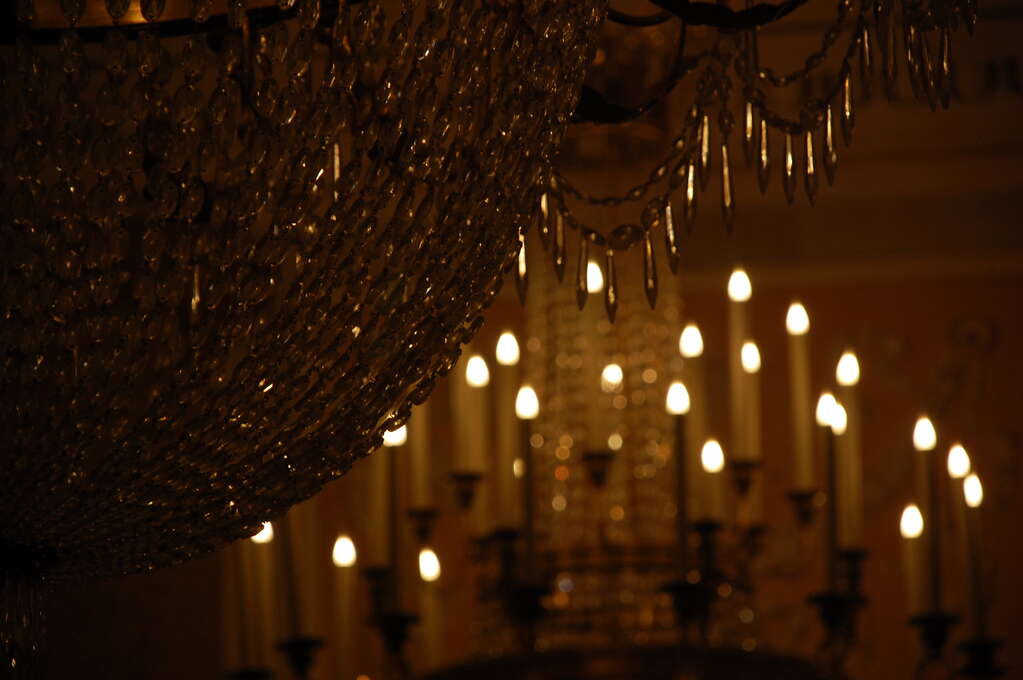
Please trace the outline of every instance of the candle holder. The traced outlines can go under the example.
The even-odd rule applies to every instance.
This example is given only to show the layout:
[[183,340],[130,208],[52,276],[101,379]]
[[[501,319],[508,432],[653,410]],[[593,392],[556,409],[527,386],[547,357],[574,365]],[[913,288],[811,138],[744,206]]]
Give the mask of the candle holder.
[[583,452],[582,457],[582,461],[588,471],[591,483],[598,488],[605,486],[609,470],[614,458],[614,453],[607,449],[591,449]]
[[324,644],[322,638],[307,636],[298,636],[282,640],[278,645],[278,649],[282,651],[296,680],[308,680],[317,652]]
[[827,633],[829,642],[833,642],[843,637],[851,640],[855,632],[855,616],[859,608],[865,605],[866,599],[855,593],[828,590],[817,593],[808,598],[808,602],[817,609],[819,618]]
[[505,593],[505,608],[518,633],[523,648],[527,651],[534,651],[536,642],[536,626],[544,613],[542,598],[550,592],[549,584],[537,580],[531,581],[525,580],[511,583]]
[[480,473],[465,471],[456,471],[451,474],[454,484],[457,504],[460,509],[465,510],[470,508],[474,500],[476,488],[482,477]]
[[997,639],[980,636],[961,642],[957,648],[965,657],[965,661],[960,670],[960,674],[965,677],[980,680],[999,678],[1005,674],[1005,668],[998,665],[996,655],[1003,643]]
[[909,620],[910,625],[919,629],[921,641],[929,659],[936,659],[941,657],[952,627],[958,623],[959,619],[958,615],[950,612],[936,611],[916,615]]
[[227,673],[227,677],[231,680],[270,680],[273,676],[272,672],[268,669],[264,668],[241,668]]
[[862,592],[862,576],[863,564],[869,553],[864,549],[841,549],[838,554],[840,562],[840,575],[845,585],[846,591],[859,596]]
[[520,534],[518,530],[510,528],[498,528],[492,534],[498,553],[500,567],[501,581],[506,583],[514,581],[518,558],[516,548],[516,544]]
[[671,581],[664,585],[662,590],[671,596],[678,624],[682,629],[684,634],[695,627],[702,639],[706,639],[709,631],[710,616],[716,596],[716,589],[712,583],[700,577],[699,572],[690,572],[695,580],[691,581],[685,578]]
[[413,525],[413,530],[417,539],[422,545],[429,541],[438,514],[436,508],[430,507],[412,508],[407,511]]
[[708,520],[693,522],[693,529],[699,537],[700,572],[702,576],[702,581],[706,582],[711,588],[715,587],[718,575],[717,560],[717,536],[722,526],[720,522]]
[[800,526],[806,527],[812,524],[814,516],[814,499],[816,495],[816,490],[794,490],[789,493],[788,496],[792,503],[796,519]]
[[732,473],[733,481],[738,495],[741,499],[745,499],[749,492],[752,485],[754,473],[761,465],[760,461],[754,460],[733,460],[729,463]]
[[385,610],[388,591],[388,584],[390,569],[386,567],[377,567],[367,567],[363,569],[363,573],[369,585],[371,609],[377,612]]

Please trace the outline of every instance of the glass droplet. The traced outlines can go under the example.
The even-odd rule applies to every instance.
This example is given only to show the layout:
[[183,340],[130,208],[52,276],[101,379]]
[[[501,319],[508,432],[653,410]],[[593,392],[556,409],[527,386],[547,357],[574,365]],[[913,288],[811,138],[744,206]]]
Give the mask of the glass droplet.
[[705,190],[708,182],[712,164],[711,141],[711,130],[709,114],[704,113],[700,122],[698,143],[699,153],[699,179],[700,191]]
[[658,291],[658,281],[654,251],[652,240],[652,233],[648,230],[645,235],[644,248],[644,289],[646,297],[651,309],[655,309]]
[[851,75],[847,74],[844,80],[842,90],[842,111],[841,120],[843,136],[844,141],[847,146],[851,144],[855,119],[854,103],[851,82]]
[[697,205],[697,171],[694,163],[689,163],[686,168],[686,181],[683,190],[684,202],[683,221],[687,233],[692,233],[695,224]]
[[796,166],[793,148],[792,134],[786,131],[785,136],[784,165],[783,168],[783,187],[787,202],[790,206],[794,200],[796,184],[796,178],[795,176]]
[[604,289],[605,297],[605,306],[609,321],[614,323],[619,302],[617,285],[617,281],[613,249],[609,248],[606,251],[606,277]]
[[664,218],[665,248],[670,270],[673,274],[677,273],[680,255],[675,228],[673,221],[672,208],[670,198],[666,203],[664,210]]
[[769,134],[769,129],[766,120],[760,119],[760,133],[758,138],[757,171],[758,185],[761,193],[765,193],[767,189],[770,175]]
[[824,131],[824,165],[829,186],[833,184],[837,169],[838,161],[834,130],[833,109],[833,105],[827,107]]
[[805,141],[805,162],[804,167],[805,189],[808,198],[811,205],[814,205],[819,184],[816,168],[813,134],[813,130],[808,130],[804,133]]
[[563,282],[565,267],[565,229],[564,218],[560,210],[555,207],[553,210],[554,218],[554,240],[552,252],[552,259],[557,277],[559,282]]
[[583,232],[580,239],[577,266],[576,289],[576,299],[579,310],[583,310],[589,296],[588,285],[588,269],[589,259],[588,254],[589,244],[589,240]]
[[722,169],[721,180],[722,215],[728,233],[732,233],[734,226],[734,216],[735,218],[733,188],[727,142],[727,140],[722,142],[721,151],[721,157]]

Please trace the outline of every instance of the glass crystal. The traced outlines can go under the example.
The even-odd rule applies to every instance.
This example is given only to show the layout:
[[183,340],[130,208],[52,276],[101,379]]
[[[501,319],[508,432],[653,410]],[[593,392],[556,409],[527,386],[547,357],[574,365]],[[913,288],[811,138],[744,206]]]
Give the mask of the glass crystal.
[[824,149],[823,153],[826,175],[829,185],[832,185],[837,171],[838,159],[834,128],[834,105],[827,106],[824,130]]
[[816,163],[814,145],[814,136],[812,130],[808,130],[804,133],[805,145],[805,159],[804,168],[805,190],[809,201],[811,205],[815,204],[819,183],[818,176],[816,170]]
[[577,263],[576,290],[576,301],[579,310],[582,310],[585,306],[589,296],[588,284],[589,248],[589,240],[584,234],[580,239]]
[[651,231],[647,230],[645,234],[644,245],[644,289],[646,297],[651,309],[655,309],[658,291],[658,280],[654,250]]
[[771,164],[769,150],[769,129],[765,120],[760,120],[760,133],[758,137],[757,170],[758,185],[761,193],[765,193],[767,189],[769,181]]
[[667,200],[665,205],[664,212],[664,218],[665,250],[670,269],[673,274],[677,273],[680,254],[676,231],[673,219],[671,200]]
[[616,267],[614,257],[615,253],[613,249],[609,248],[606,251],[605,277],[604,288],[605,307],[608,318],[613,324],[615,320],[619,302]]
[[728,233],[732,232],[734,227],[735,211],[733,188],[729,158],[727,140],[724,140],[721,146],[721,163],[722,167],[721,184],[722,216]]
[[785,137],[784,159],[782,179],[783,187],[787,202],[791,205],[794,201],[796,185],[796,165],[793,147],[792,133],[786,132]]
[[698,139],[699,159],[698,170],[700,191],[705,190],[710,177],[712,162],[710,114],[704,113],[700,119],[700,123]]
[[847,74],[843,82],[841,97],[841,124],[844,142],[847,146],[851,144],[855,122],[855,115],[851,75]]

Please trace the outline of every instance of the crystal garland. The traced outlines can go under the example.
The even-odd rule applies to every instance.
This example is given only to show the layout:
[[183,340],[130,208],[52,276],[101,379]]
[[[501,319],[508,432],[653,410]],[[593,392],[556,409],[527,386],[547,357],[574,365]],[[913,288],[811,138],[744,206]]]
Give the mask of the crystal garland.
[[[221,16],[209,0],[187,2],[191,14],[164,17],[165,1],[142,0],[140,24],[127,22],[128,0],[21,0],[15,45],[2,46],[0,147],[9,160],[2,172],[0,379],[5,452],[0,459],[6,492],[0,496],[0,550],[6,603],[20,601],[17,576],[35,581],[102,576],[147,570],[193,557],[244,535],[342,474],[422,402],[476,329],[519,245],[514,233],[531,219],[579,89],[605,7],[600,0],[570,3],[453,1],[372,3],[230,0]],[[18,649],[20,622],[5,622],[2,649]],[[104,7],[108,26],[78,25]],[[56,12],[64,27],[39,26]]]
[[[745,163],[755,169],[760,192],[767,192],[772,173],[778,173],[787,202],[792,205],[801,183],[810,204],[814,205],[824,175],[829,185],[836,181],[839,137],[849,146],[854,132],[856,99],[869,96],[881,71],[886,96],[897,98],[901,62],[915,99],[926,102],[932,111],[949,106],[953,87],[952,33],[963,25],[972,33],[978,8],[973,0],[955,0],[924,3],[913,0],[838,0],[835,19],[824,31],[820,47],[805,58],[803,66],[785,74],[761,64],[757,30],[720,30],[707,48],[686,56],[684,17],[675,72],[660,97],[641,109],[629,110],[600,101],[591,118],[597,122],[621,122],[640,115],[669,94],[683,77],[695,81],[696,94],[677,134],[666,146],[667,152],[644,181],[617,195],[592,196],[556,170],[541,201],[541,213],[535,226],[536,236],[548,252],[560,282],[568,266],[574,268],[576,290],[585,291],[585,270],[591,249],[601,252],[607,282],[605,304],[609,318],[614,320],[620,295],[615,268],[615,255],[638,247],[644,253],[643,288],[651,308],[658,297],[657,251],[661,249],[671,272],[677,273],[683,238],[694,228],[698,207],[714,173],[718,173],[722,220],[731,233],[737,211],[732,168],[736,150],[732,140],[736,125],[735,104],[740,107],[738,134]],[[601,207],[644,201],[637,221],[606,230],[584,223],[573,211],[573,203]],[[795,117],[781,112],[771,97],[797,85],[810,92],[810,78],[832,63],[838,72],[821,96],[802,96]],[[578,242],[574,256],[568,252],[572,233]],[[526,281],[520,281],[520,292],[525,295]],[[579,297],[580,309],[587,295],[583,291]],[[526,271],[520,262],[520,278]]]

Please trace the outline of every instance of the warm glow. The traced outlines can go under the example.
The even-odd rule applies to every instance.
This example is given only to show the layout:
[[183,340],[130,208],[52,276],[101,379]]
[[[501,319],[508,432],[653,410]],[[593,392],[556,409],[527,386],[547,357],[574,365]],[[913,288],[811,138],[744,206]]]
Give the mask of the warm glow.
[[924,519],[918,507],[914,503],[906,506],[901,516],[900,523],[900,531],[902,536],[907,539],[915,539],[920,537],[924,529]]
[[970,508],[977,508],[982,504],[983,498],[983,488],[980,480],[976,473],[971,473],[963,480],[963,488],[965,500],[967,504]]
[[407,439],[407,429],[405,425],[403,425],[394,431],[385,431],[383,438],[383,444],[387,447],[396,447],[404,445]]
[[601,375],[601,387],[604,392],[610,393],[620,391],[624,378],[624,374],[621,366],[616,363],[610,363],[603,368]]
[[520,348],[514,333],[505,330],[499,337],[496,347],[496,359],[499,364],[505,366],[512,366],[518,364],[520,357]]
[[729,299],[736,302],[746,302],[751,298],[752,292],[752,287],[750,279],[743,269],[737,268],[732,273],[729,278],[727,286],[727,291]]
[[467,384],[472,387],[479,388],[484,387],[489,384],[490,376],[489,369],[484,358],[478,354],[470,357],[466,364],[465,376]]
[[515,458],[512,464],[513,475],[516,479],[520,479],[524,476],[525,468],[525,464],[523,458]]
[[789,334],[794,335],[805,335],[809,330],[810,326],[810,322],[808,314],[804,306],[799,302],[794,302],[789,305],[786,317],[786,328]]
[[604,284],[604,279],[602,271],[599,265],[595,261],[590,260],[587,265],[586,276],[587,290],[589,294],[594,294],[599,293],[603,290]]
[[340,535],[335,541],[332,552],[332,560],[335,566],[340,567],[351,567],[356,563],[357,557],[357,553],[355,545],[352,539],[347,535]]
[[709,439],[704,445],[701,452],[701,463],[704,470],[709,473],[713,474],[721,472],[723,470],[725,463],[724,453],[721,446],[717,440],[713,439]]
[[252,541],[259,544],[265,544],[271,542],[274,537],[274,532],[272,523],[268,522],[264,522],[260,531],[251,537]]
[[432,549],[427,547],[420,550],[418,559],[420,576],[425,582],[434,582],[440,577],[441,571],[441,565],[438,557]]
[[824,427],[829,426],[831,421],[831,413],[834,407],[837,403],[833,394],[829,392],[825,391],[820,396],[817,403],[815,417],[818,425]]
[[950,448],[947,459],[947,468],[949,476],[954,479],[961,479],[967,476],[971,470],[971,462],[968,453],[961,444],[957,443]]
[[539,411],[539,403],[537,395],[534,389],[528,385],[520,387],[516,398],[515,407],[517,417],[523,420],[531,420],[537,418]]
[[913,445],[917,451],[930,451],[935,448],[937,441],[937,435],[933,424],[929,418],[925,416],[921,416],[916,422],[913,433]]
[[743,369],[746,373],[753,374],[758,372],[761,367],[761,358],[759,350],[756,344],[752,341],[746,341],[742,346],[740,356]]
[[847,351],[842,354],[836,368],[836,379],[839,384],[845,386],[852,386],[858,383],[860,376],[860,370],[858,360],[855,354],[851,351]]
[[685,358],[695,358],[701,356],[704,350],[704,345],[701,332],[696,324],[690,323],[683,330],[680,336],[679,345],[680,354]]
[[843,435],[846,431],[848,422],[846,409],[840,402],[836,401],[831,408],[829,422],[832,432],[837,436]]
[[683,415],[689,412],[690,408],[690,397],[686,387],[682,382],[676,381],[671,384],[666,395],[665,406],[667,413],[674,415]]

